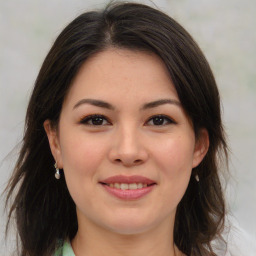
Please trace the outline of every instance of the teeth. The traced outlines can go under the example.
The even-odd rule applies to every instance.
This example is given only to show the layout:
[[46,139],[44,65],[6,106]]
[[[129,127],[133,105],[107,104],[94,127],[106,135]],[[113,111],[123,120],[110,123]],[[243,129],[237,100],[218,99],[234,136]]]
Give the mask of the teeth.
[[119,183],[115,183],[114,186],[114,188],[120,189],[120,184]]
[[143,187],[143,185],[144,184],[141,183],[137,184],[137,188],[139,188],[139,189]]
[[111,187],[111,188],[115,188],[123,190],[132,190],[144,188],[148,186],[147,184],[137,183],[126,184],[126,183],[112,183],[107,185]]
[[137,189],[137,184],[135,183],[131,183],[133,184],[129,184],[129,188],[130,190],[133,189]]

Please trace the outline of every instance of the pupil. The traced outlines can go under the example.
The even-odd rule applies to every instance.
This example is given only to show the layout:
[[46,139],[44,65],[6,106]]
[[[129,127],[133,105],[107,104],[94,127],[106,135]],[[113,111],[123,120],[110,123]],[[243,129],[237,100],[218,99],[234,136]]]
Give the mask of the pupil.
[[92,120],[93,125],[101,125],[103,122],[103,118],[99,117],[94,117]]
[[155,117],[153,120],[154,125],[162,125],[164,120],[162,117]]

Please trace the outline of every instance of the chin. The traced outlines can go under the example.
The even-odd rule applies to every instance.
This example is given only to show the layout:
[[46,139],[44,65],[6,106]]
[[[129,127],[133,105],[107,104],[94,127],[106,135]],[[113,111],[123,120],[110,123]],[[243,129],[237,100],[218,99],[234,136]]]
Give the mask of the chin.
[[129,226],[127,225],[125,226],[121,226],[111,227],[111,231],[117,234],[122,235],[134,235],[144,233],[150,230],[150,227],[140,226],[129,225]]
[[141,219],[137,216],[134,218],[125,218],[115,219],[114,222],[112,221],[108,228],[113,232],[122,235],[134,235],[146,232],[153,228],[154,226],[154,222],[151,220]]

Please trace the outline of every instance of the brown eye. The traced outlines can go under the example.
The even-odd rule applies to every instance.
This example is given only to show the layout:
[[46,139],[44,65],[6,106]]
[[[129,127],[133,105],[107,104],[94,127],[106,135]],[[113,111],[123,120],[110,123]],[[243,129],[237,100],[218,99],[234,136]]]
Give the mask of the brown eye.
[[152,117],[151,117],[147,123],[149,125],[157,126],[161,126],[175,123],[172,119],[164,115],[157,115]]
[[108,120],[102,115],[92,115],[88,116],[84,118],[79,122],[82,124],[96,126],[108,125],[110,124]]

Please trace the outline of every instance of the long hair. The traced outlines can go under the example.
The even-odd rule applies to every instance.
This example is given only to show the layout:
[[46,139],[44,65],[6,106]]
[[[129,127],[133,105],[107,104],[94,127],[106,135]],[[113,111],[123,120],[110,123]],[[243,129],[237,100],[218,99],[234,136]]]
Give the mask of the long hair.
[[[13,217],[17,226],[21,256],[39,256],[51,255],[58,245],[59,240],[71,239],[75,236],[78,227],[75,206],[66,186],[65,178],[58,181],[54,178],[54,161],[43,125],[45,120],[50,119],[53,125],[57,125],[61,112],[63,101],[69,90],[73,80],[84,62],[91,56],[110,47],[152,52],[159,56],[165,64],[175,87],[182,105],[187,115],[192,121],[196,137],[200,128],[206,128],[209,134],[210,147],[207,154],[199,166],[193,169],[191,178],[186,192],[177,208],[174,231],[174,240],[179,249],[187,255],[213,256],[212,241],[221,237],[221,232],[224,224],[225,206],[222,188],[219,176],[221,155],[227,158],[227,147],[222,124],[219,94],[214,77],[208,63],[200,49],[189,34],[172,18],[160,11],[145,5],[133,3],[112,3],[102,10],[87,12],[79,16],[66,27],[57,38],[44,61],[35,83],[27,110],[24,136],[20,153],[12,176],[7,187],[7,204],[13,198],[9,212],[9,222]],[[194,179],[195,174],[201,178],[199,183]]]

